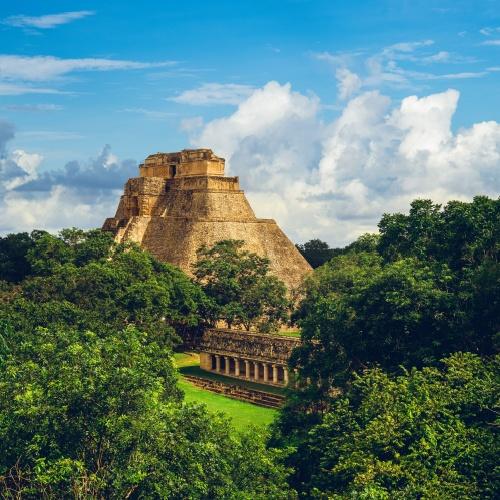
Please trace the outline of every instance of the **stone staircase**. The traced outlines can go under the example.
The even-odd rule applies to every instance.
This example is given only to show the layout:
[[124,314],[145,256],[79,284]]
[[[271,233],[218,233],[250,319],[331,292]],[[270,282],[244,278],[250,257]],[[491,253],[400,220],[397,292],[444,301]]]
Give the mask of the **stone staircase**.
[[184,378],[195,386],[211,392],[218,393],[230,398],[236,399],[260,406],[271,408],[278,408],[283,405],[285,397],[278,394],[274,394],[263,391],[245,388],[235,384],[230,384],[191,375],[183,375]]

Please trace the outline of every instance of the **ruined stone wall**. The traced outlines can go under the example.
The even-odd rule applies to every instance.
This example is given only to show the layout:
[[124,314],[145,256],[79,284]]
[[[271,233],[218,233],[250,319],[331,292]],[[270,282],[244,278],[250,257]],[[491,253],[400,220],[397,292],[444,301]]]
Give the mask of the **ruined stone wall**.
[[234,356],[256,361],[286,365],[294,348],[299,346],[301,342],[300,339],[289,337],[246,332],[235,330],[211,329],[204,332],[199,348],[201,352],[207,352],[224,356]]
[[268,392],[243,387],[236,382],[231,384],[208,379],[191,375],[184,375],[184,378],[194,385],[208,391],[224,395],[228,397],[251,403],[256,405],[271,408],[278,408],[283,405],[285,398],[283,395],[275,394],[271,394]]
[[157,177],[141,178],[130,178],[125,185],[124,193],[121,197],[117,211],[115,215],[115,219],[127,219],[131,217],[142,215],[161,215],[165,210],[167,201],[166,198],[167,180]]
[[162,216],[201,218],[209,218],[215,220],[225,219],[228,220],[254,220],[255,216],[246,198],[241,190],[184,189],[177,188],[169,185],[165,200],[166,208]]
[[215,176],[181,177],[168,180],[168,185],[171,189],[194,190],[215,190],[236,191],[240,191],[239,181],[238,177],[226,177],[214,175]]
[[153,177],[130,178],[127,182],[114,219],[122,219],[139,216],[209,217],[219,220],[220,218],[244,220],[255,219],[255,215],[244,195],[243,191],[239,189],[238,178],[212,177],[189,177],[174,179],[165,179]]
[[125,185],[124,194],[125,196],[138,195],[151,195],[158,196],[164,194],[166,191],[167,180],[159,177],[139,177],[135,178],[130,178]]
[[161,177],[167,179],[176,177],[189,176],[224,175],[224,170],[225,160],[216,156],[210,149],[200,149],[194,150],[186,149],[179,152],[169,153],[158,153],[148,156],[139,168],[141,177]]
[[224,171],[224,164],[222,164],[218,161],[204,160],[200,160],[196,161],[191,161],[188,163],[180,164],[177,170],[177,176],[188,176],[211,175],[223,175]]

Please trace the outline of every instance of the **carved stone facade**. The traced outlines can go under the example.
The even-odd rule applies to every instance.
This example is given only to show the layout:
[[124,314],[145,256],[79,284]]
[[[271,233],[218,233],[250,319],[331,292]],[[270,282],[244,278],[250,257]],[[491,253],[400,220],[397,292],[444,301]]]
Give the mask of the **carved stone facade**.
[[151,177],[174,178],[190,176],[204,176],[209,175],[224,176],[224,170],[225,160],[216,156],[210,149],[186,150],[180,152],[168,153],[158,153],[148,156],[144,162],[139,168],[141,177]]
[[117,241],[134,241],[149,251],[160,260],[172,263],[191,275],[197,249],[203,245],[210,246],[223,239],[233,239],[244,240],[247,249],[270,260],[271,272],[284,281],[289,288],[297,288],[311,268],[291,242],[272,219],[257,219],[239,184],[239,177],[224,177],[224,159],[217,157],[209,148],[171,153],[159,153],[149,156],[139,168],[140,177],[128,179],[114,218],[107,218],[102,228],[113,232]]
[[300,339],[291,337],[253,333],[236,330],[210,329],[204,333],[199,347],[200,353],[200,365],[202,369],[215,372],[235,378],[250,380],[270,385],[283,386],[288,384],[290,378],[287,363],[294,348],[300,345]]

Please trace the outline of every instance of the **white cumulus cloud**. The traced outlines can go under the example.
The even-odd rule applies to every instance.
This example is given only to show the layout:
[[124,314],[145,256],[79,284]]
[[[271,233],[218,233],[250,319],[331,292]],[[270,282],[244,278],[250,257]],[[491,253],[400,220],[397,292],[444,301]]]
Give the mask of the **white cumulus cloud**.
[[43,156],[36,153],[31,154],[19,149],[13,151],[7,159],[0,160],[0,169],[5,171],[9,167],[8,162],[11,162],[18,174],[4,181],[3,185],[8,190],[14,189],[33,180],[37,179],[38,175],[38,168],[43,160]]
[[478,194],[497,196],[500,190],[500,124],[493,121],[476,123],[455,133],[452,128],[452,120],[458,105],[459,93],[454,89],[422,97],[410,96],[397,103],[376,91],[365,92],[347,102],[339,117],[329,123],[322,122],[318,116],[319,104],[318,98],[294,92],[289,84],[270,82],[243,101],[233,114],[205,123],[191,138],[193,146],[210,147],[226,158],[231,175],[238,175],[258,216],[275,218],[294,241],[303,241],[315,237],[327,240],[332,245],[345,245],[365,231],[376,231],[376,224],[384,212],[407,211],[412,199],[426,197],[442,203],[452,199],[467,200]]
[[297,122],[301,125],[315,117],[318,110],[319,100],[315,97],[308,97],[296,92],[292,92],[290,83],[282,86],[273,80],[260,89],[255,90],[250,96],[239,105],[237,110],[228,117],[214,120],[206,124],[196,141],[199,144],[216,144],[218,152],[229,156],[248,138],[262,141],[271,140],[273,134],[277,134],[284,139],[283,132],[288,128],[295,128]]
[[2,212],[0,216],[0,232],[4,233],[26,231],[30,231],[36,228],[56,232],[65,227],[76,227],[87,228],[100,227],[106,217],[114,215],[119,197],[119,191],[112,193],[97,193],[91,199],[80,196],[77,190],[62,186],[56,185],[47,193],[29,196],[22,192],[14,191],[9,191],[5,196],[2,203]]
[[100,227],[106,217],[114,215],[123,185],[128,178],[137,175],[137,164],[131,160],[121,161],[111,150],[107,144],[97,156],[85,162],[69,161],[62,170],[44,170],[40,168],[44,157],[36,153],[29,153],[20,149],[9,151],[7,147],[8,143],[14,136],[14,128],[10,123],[0,120],[0,234],[23,231],[30,231],[36,228],[55,231],[65,227],[75,226],[85,228]]
[[347,99],[360,89],[362,84],[361,78],[356,74],[344,67],[336,69],[337,86],[340,99]]

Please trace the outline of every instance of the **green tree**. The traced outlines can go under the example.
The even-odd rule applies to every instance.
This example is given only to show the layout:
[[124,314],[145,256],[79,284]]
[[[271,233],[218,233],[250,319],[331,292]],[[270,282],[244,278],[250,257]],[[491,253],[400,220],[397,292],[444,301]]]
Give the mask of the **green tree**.
[[500,247],[500,199],[495,200],[484,196],[476,196],[472,202],[451,201],[443,208],[429,200],[413,200],[408,216],[400,213],[392,214],[384,214],[379,224],[380,236],[378,250],[387,262],[406,257],[415,257],[421,260],[434,261],[445,263],[455,272],[462,273],[471,268],[475,268],[486,260],[498,262]]
[[377,234],[366,233],[362,235],[354,242],[342,248],[330,248],[326,242],[318,239],[313,239],[303,244],[297,244],[296,246],[299,251],[312,267],[314,269],[318,268],[332,259],[337,256],[348,254],[354,252],[372,252],[376,250],[379,238]]
[[76,228],[62,229],[57,236],[53,235],[44,231],[32,231],[31,236],[32,243],[27,254],[27,259],[30,263],[33,275],[50,275],[60,266],[71,263],[78,267],[90,262],[104,261],[110,258],[116,247],[112,234],[98,229],[86,231]]
[[[471,203],[451,202],[442,208],[428,200],[417,200],[412,203],[409,214],[384,215],[379,225],[380,236],[353,243],[314,272],[306,282],[303,300],[294,316],[301,328],[302,345],[294,351],[290,363],[299,370],[300,388],[290,395],[273,434],[272,445],[290,444],[297,447],[289,462],[297,469],[293,485],[302,490],[302,483],[310,481],[310,493],[316,484],[321,492],[323,486],[312,477],[319,477],[323,465],[313,459],[322,452],[318,445],[301,447],[330,414],[340,410],[338,404],[339,394],[350,392],[357,373],[376,368],[385,376],[391,378],[403,368],[410,371],[414,368],[439,367],[439,360],[456,352],[468,352],[479,356],[485,361],[498,352],[500,325],[500,267],[498,261],[500,226],[500,201],[477,196]],[[373,484],[369,484],[364,491],[352,489],[341,494],[357,498],[406,498],[404,494],[396,495]],[[475,441],[463,435],[464,447],[476,447]],[[386,401],[388,411],[392,411],[398,402]],[[357,406],[353,412],[353,418],[364,409]],[[362,434],[359,446],[368,438]],[[352,450],[353,461],[359,453]]]
[[380,257],[374,254],[361,253],[337,257],[327,264],[311,279],[299,314],[303,345],[294,353],[292,364],[301,369],[304,376],[313,379],[328,392],[332,385],[342,385],[348,381],[352,372],[375,363],[390,371],[397,370],[400,365],[411,367],[437,362],[443,355],[461,349],[476,350],[476,339],[464,336],[455,328],[462,325],[457,319],[457,308],[456,297],[445,289],[451,275],[446,267],[429,267],[414,259],[404,259],[384,266]]
[[346,394],[336,400],[320,424],[313,428],[301,444],[296,455],[299,462],[294,480],[306,495],[323,498],[412,499],[466,499],[473,498],[492,499],[500,496],[500,483],[498,479],[498,455],[500,448],[497,434],[499,385],[498,380],[499,358],[488,362],[473,354],[456,354],[444,360],[442,369],[436,368],[413,369],[398,376],[390,376],[379,369],[371,369],[356,378]]
[[261,436],[254,434],[240,438],[233,435],[227,422],[220,416],[210,417],[202,406],[182,404],[182,395],[177,388],[170,350],[150,336],[131,326],[122,331],[108,332],[106,336],[73,329],[38,329],[24,336],[22,344],[4,328],[9,351],[0,361],[0,495],[4,498],[187,498],[199,499],[222,498],[289,498],[292,494],[285,482],[287,472],[278,460],[280,453],[266,450]]
[[34,245],[28,253],[28,259],[32,267],[33,275],[44,276],[48,276],[61,266],[74,261],[74,250],[72,246],[68,244],[61,238],[44,231],[38,231],[31,234],[34,241]]
[[335,254],[335,250],[329,247],[327,243],[319,239],[313,239],[301,244],[297,244],[296,247],[312,268],[316,268],[322,265],[330,260]]
[[[380,235],[378,250],[385,262],[393,262],[405,258],[414,258],[431,266],[448,266],[451,275],[446,284],[446,290],[453,295],[456,302],[456,321],[460,335],[467,339],[462,348],[485,354],[494,352],[499,348],[498,335],[500,328],[499,314],[500,306],[498,285],[500,273],[500,199],[495,200],[484,196],[477,196],[470,202],[451,201],[443,207],[428,200],[414,200],[408,215],[400,214],[385,214],[379,223]],[[477,343],[475,347],[471,346],[471,342]]]
[[132,324],[171,345],[179,341],[178,334],[183,334],[197,328],[200,321],[199,309],[205,298],[202,290],[178,269],[168,264],[158,262],[151,256],[133,244],[116,245],[107,233],[96,231],[83,232],[75,229],[62,231],[60,237],[41,232],[34,239],[34,244],[29,253],[29,259],[32,265],[32,275],[25,279],[21,287],[4,294],[4,300],[0,301],[0,312],[9,319],[15,330],[20,336],[38,326],[49,327],[73,327],[83,330],[88,329],[103,335],[108,331],[116,331]]
[[92,261],[101,261],[109,258],[111,253],[115,247],[114,243],[114,239],[111,233],[97,229],[86,231],[76,228],[64,229],[60,232],[59,238],[64,242],[73,250],[74,260],[75,265],[80,266]]
[[[306,283],[304,298],[295,316],[301,326],[304,344],[294,355],[292,363],[327,392],[332,384],[341,385],[348,381],[352,372],[375,364],[390,372],[402,365],[408,368],[434,364],[443,357],[457,351],[467,351],[485,355],[493,355],[498,347],[499,317],[499,265],[497,260],[499,220],[499,202],[478,196],[472,203],[451,202],[443,209],[427,200],[417,200],[412,203],[409,215],[398,214],[382,217],[380,239],[364,236],[346,248],[344,252],[316,270]],[[463,218],[476,221],[477,225],[464,225]]]
[[34,243],[32,239],[28,233],[19,233],[15,234],[10,234],[4,237],[0,237],[0,280],[4,280],[8,282],[18,283],[31,273],[31,265],[27,256]]
[[286,321],[288,305],[285,286],[279,279],[269,274],[269,260],[243,249],[244,242],[237,240],[224,240],[216,243],[212,248],[202,247],[198,250],[198,260],[194,267],[194,272],[197,282],[202,288],[208,298],[205,310],[205,315],[213,325],[220,320],[224,320],[230,329],[234,325],[243,325],[248,331],[253,326],[262,331],[269,331],[276,330],[281,322]]

